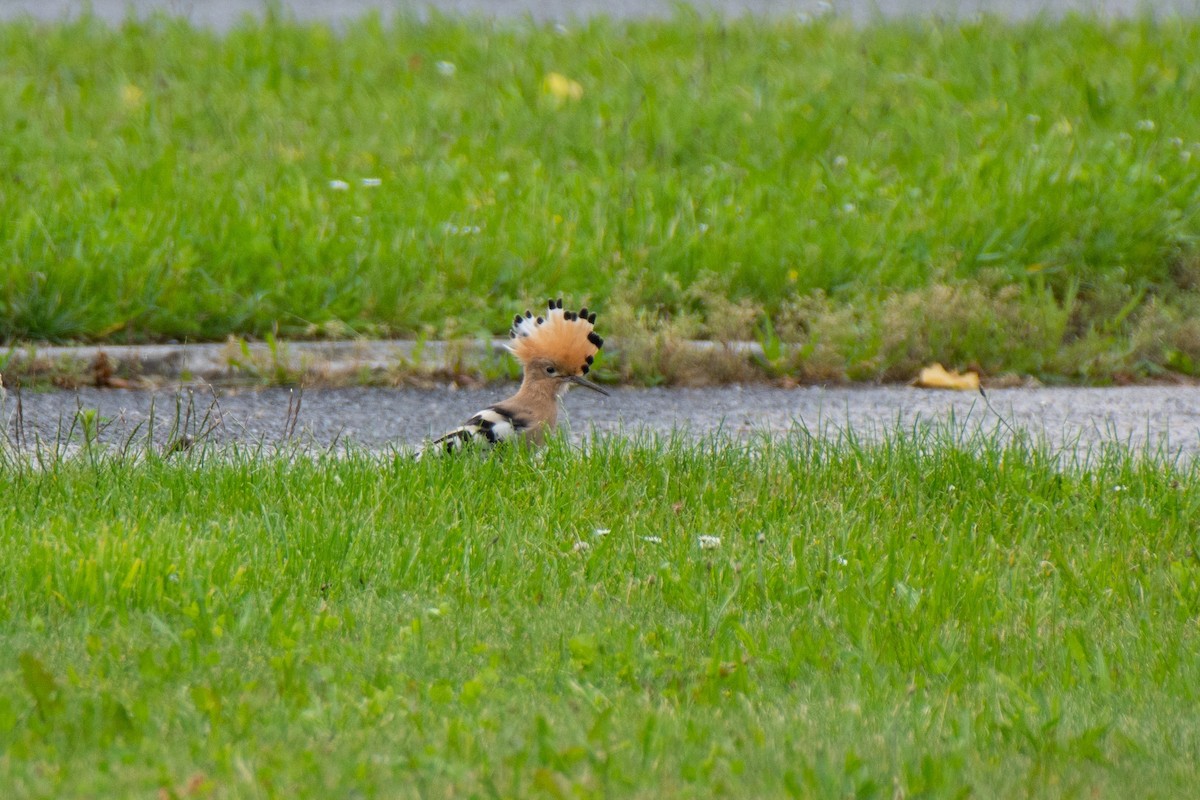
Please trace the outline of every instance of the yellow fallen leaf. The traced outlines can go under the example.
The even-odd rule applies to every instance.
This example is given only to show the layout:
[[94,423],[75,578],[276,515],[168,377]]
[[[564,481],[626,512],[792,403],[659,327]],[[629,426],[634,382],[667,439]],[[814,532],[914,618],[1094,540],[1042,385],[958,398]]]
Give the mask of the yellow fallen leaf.
[[141,88],[133,84],[125,84],[121,87],[120,94],[121,102],[125,109],[132,110],[140,108],[144,101],[144,93]]
[[581,84],[557,72],[550,72],[545,75],[542,84],[543,93],[553,98],[556,102],[561,103],[568,100],[577,101],[582,98],[583,90]]
[[980,378],[977,372],[969,371],[961,374],[957,371],[947,370],[939,363],[935,363],[920,370],[914,385],[923,388],[935,388],[970,391],[978,391],[980,387]]

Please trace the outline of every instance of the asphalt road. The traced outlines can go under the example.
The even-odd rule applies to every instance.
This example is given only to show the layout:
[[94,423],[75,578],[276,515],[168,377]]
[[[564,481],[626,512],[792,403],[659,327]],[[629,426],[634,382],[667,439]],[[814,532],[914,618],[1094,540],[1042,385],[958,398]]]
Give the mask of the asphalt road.
[[[701,10],[735,16],[744,14],[812,17],[832,13],[862,22],[881,17],[913,16],[970,16],[984,12],[1019,19],[1041,14],[1090,13],[1112,16],[1141,14],[1148,10],[1160,14],[1200,14],[1200,0],[693,0],[692,5]],[[440,13],[477,15],[492,18],[531,18],[535,20],[565,22],[602,14],[620,17],[645,16],[669,16],[675,12],[676,0],[282,0],[281,4],[295,19],[337,22],[358,17],[370,11],[378,11],[387,18],[398,10],[424,15],[434,8]],[[265,4],[262,0],[0,0],[0,18],[28,15],[46,20],[77,16],[88,6],[99,17],[116,23],[131,12],[142,15],[157,9],[185,17],[196,23],[223,30],[235,24],[247,14],[261,14]]]
[[[1200,387],[1058,388],[992,390],[990,411],[977,394],[919,389],[902,386],[850,388],[731,386],[705,389],[617,389],[607,398],[577,388],[564,398],[574,439],[590,433],[631,436],[643,433],[744,437],[756,435],[781,436],[801,429],[829,438],[851,430],[859,439],[872,440],[890,432],[930,427],[959,433],[1010,436],[1007,424],[1067,453],[1086,454],[1109,442],[1194,458],[1200,454]],[[21,399],[23,443],[80,442],[79,426],[71,427],[79,409],[94,409],[102,423],[102,440],[115,446],[134,438],[141,447],[153,422],[153,438],[160,447],[180,427],[193,436],[207,431],[207,441],[271,447],[296,443],[311,449],[348,446],[376,450],[403,449],[455,426],[486,405],[504,397],[508,386],[476,390],[348,389],[307,390],[299,397],[285,389],[246,391],[188,389],[156,392],[88,389],[77,392],[24,393]],[[11,391],[4,409],[8,446],[16,442],[16,399]]]

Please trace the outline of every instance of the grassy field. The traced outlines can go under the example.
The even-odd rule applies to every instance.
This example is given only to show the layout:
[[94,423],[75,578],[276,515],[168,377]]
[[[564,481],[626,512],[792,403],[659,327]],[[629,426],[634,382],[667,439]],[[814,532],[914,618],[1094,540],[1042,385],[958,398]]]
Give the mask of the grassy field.
[[162,19],[110,29],[93,20],[55,25],[0,23],[0,339],[133,341],[261,336],[468,336],[500,332],[512,312],[554,294],[597,308],[614,337],[734,337],[795,344],[772,368],[812,379],[903,379],[929,359],[1080,381],[1200,370],[1200,23],[1190,21],[898,23],[856,29],[839,21],[714,21],[682,12],[671,21],[593,22],[568,29],[450,19],[355,22],[342,32],[270,18],[221,35]]
[[587,454],[556,445],[543,455],[413,462],[384,456],[192,453],[174,460],[82,455],[25,470],[9,454],[0,481],[0,781],[7,797],[665,797],[1176,797],[1189,795],[1200,780],[1198,543],[1200,492],[1199,467],[1164,464],[1116,450],[1065,464],[1037,445],[962,441],[947,433],[915,431],[873,445],[796,438],[751,446],[600,442]]

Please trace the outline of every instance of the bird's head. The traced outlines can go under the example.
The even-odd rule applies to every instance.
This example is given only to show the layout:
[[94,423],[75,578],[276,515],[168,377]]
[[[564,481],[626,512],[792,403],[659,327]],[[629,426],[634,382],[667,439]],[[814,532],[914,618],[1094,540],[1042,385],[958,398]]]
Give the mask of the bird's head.
[[575,383],[607,396],[610,392],[584,377],[583,371],[572,373],[569,367],[548,358],[534,358],[524,366],[526,380],[532,382],[553,381],[557,384],[556,391],[560,391]]
[[527,382],[553,381],[557,390],[576,383],[605,395],[609,392],[585,378],[604,340],[594,332],[595,313],[589,313],[585,307],[578,312],[562,309],[562,299],[548,301],[548,311],[542,316],[535,316],[529,311],[515,317],[510,336],[509,348],[522,364]]

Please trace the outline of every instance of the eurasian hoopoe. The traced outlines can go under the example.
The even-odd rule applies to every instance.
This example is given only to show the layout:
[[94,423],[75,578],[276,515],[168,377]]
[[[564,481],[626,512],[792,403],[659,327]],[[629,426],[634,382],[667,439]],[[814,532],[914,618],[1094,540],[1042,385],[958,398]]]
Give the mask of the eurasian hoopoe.
[[603,339],[592,329],[597,316],[584,308],[577,312],[563,309],[563,299],[549,301],[546,316],[535,316],[529,311],[514,318],[508,348],[523,366],[523,380],[516,394],[475,414],[466,424],[435,439],[415,455],[418,459],[426,452],[450,452],[472,444],[493,445],[519,436],[532,445],[542,445],[546,434],[556,426],[559,399],[572,382],[606,395],[607,391],[583,377],[588,372],[596,354],[603,345]]

